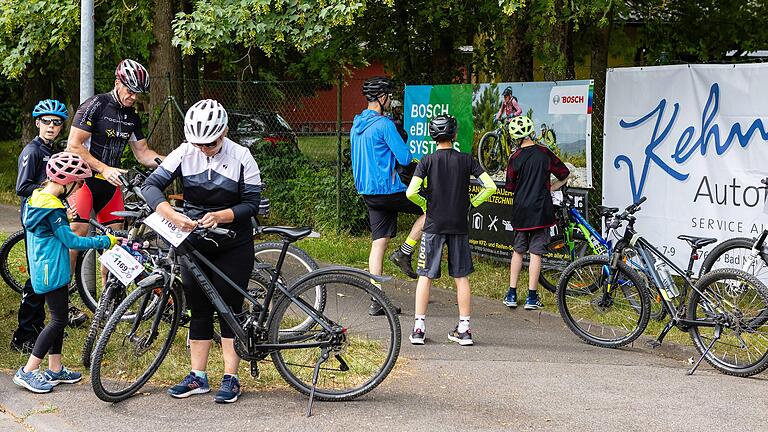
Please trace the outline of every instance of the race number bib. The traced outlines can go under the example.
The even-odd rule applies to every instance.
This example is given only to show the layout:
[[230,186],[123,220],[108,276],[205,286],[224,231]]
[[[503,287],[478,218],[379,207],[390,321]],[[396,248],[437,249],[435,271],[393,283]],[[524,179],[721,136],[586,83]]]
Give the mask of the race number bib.
[[187,237],[190,233],[181,230],[175,225],[155,212],[146,218],[143,222],[151,228],[167,241],[177,248]]
[[141,274],[144,269],[143,265],[138,261],[127,251],[122,247],[117,245],[111,249],[104,252],[99,258],[100,262],[109,270],[109,272],[116,276],[120,282],[127,286],[139,275]]

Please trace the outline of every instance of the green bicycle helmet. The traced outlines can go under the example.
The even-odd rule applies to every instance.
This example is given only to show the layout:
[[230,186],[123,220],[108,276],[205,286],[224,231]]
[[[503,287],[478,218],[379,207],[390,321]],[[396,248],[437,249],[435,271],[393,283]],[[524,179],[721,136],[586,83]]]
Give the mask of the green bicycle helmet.
[[534,129],[534,125],[531,119],[527,116],[516,116],[511,119],[508,126],[510,135],[513,139],[517,139],[526,137],[530,136]]

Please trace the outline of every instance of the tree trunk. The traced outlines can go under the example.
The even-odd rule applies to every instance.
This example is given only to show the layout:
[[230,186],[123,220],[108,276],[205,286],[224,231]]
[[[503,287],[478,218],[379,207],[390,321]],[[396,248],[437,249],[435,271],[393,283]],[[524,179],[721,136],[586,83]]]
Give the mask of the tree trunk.
[[[185,109],[202,98],[202,94],[199,79],[199,54],[195,53],[192,55],[187,55],[183,56],[183,85],[184,96],[178,101],[182,108]],[[193,4],[192,0],[182,0],[181,5],[182,9],[185,13],[189,13],[193,12]]]
[[556,81],[575,78],[575,68],[573,52],[573,26],[571,21],[570,12],[565,9],[565,0],[555,0],[554,4],[555,18],[556,22],[552,29],[552,34],[548,44],[545,44],[543,51],[546,61],[542,66],[545,80]]
[[22,134],[21,139],[22,143],[26,143],[39,134],[39,132],[32,117],[32,111],[37,103],[41,100],[50,98],[50,81],[41,72],[34,61],[28,64],[26,69],[22,78],[23,88],[21,100],[22,110]]
[[165,103],[167,96],[172,95],[178,98],[182,98],[180,51],[171,45],[171,40],[173,35],[171,24],[174,13],[172,0],[155,0],[153,15],[153,35],[156,42],[151,46],[149,67],[152,90],[150,94],[150,130],[157,124],[149,139],[150,147],[162,154],[167,154],[182,141],[182,130],[183,120],[171,105],[167,106],[159,118],[160,111]]
[[529,31],[530,13],[530,3],[527,3],[525,8],[519,11],[514,17],[510,18],[512,31],[506,32],[506,49],[502,56],[501,69],[501,76],[495,81],[528,82],[533,81],[533,45],[526,37]]

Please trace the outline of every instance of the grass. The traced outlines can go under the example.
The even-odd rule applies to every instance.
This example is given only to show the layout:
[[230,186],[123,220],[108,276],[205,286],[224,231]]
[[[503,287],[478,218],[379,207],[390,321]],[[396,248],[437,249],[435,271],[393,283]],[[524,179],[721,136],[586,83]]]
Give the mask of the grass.
[[[299,149],[308,157],[322,161],[329,162],[333,162],[337,160],[338,152],[337,148],[338,144],[338,139],[336,135],[322,135],[318,136],[299,136],[298,141]],[[342,149],[349,149],[349,138],[342,135]]]
[[15,187],[18,168],[18,156],[21,151],[22,147],[19,140],[9,140],[7,141],[0,141],[0,203],[5,204],[18,204],[19,200],[15,193]]

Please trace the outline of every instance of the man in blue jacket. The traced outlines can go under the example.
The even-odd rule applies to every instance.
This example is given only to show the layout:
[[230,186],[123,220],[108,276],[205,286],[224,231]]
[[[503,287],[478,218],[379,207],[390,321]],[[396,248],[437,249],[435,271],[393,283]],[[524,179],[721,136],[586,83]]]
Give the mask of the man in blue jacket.
[[[385,77],[373,77],[364,82],[362,92],[368,102],[368,107],[355,117],[350,133],[352,166],[356,189],[362,196],[368,208],[370,225],[372,236],[372,245],[369,257],[369,272],[375,275],[381,275],[384,255],[390,238],[395,237],[397,233],[397,213],[407,213],[420,215],[414,224],[405,242],[389,258],[408,276],[415,279],[417,276],[412,267],[411,259],[414,248],[420,238],[425,218],[421,208],[406,198],[405,188],[396,171],[396,163],[406,167],[412,160],[412,155],[391,119],[382,114],[389,108],[392,100],[393,82]],[[373,302],[369,311],[371,315],[383,315],[382,305]],[[380,288],[379,283],[372,282]]]

